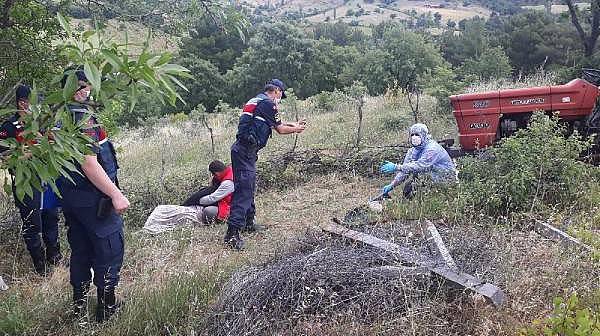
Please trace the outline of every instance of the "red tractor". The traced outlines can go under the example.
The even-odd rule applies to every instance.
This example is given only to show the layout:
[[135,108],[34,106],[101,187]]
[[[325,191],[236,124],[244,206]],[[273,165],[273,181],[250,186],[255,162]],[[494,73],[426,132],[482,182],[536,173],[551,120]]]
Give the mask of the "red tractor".
[[512,135],[516,130],[526,127],[529,119],[534,111],[543,110],[549,113],[558,113],[560,120],[566,123],[570,132],[577,130],[585,136],[600,131],[600,104],[596,104],[597,100],[600,95],[600,70],[590,69],[584,69],[582,79],[575,79],[568,83],[563,85],[517,89],[510,89],[479,93],[454,95],[450,98],[459,131],[459,140],[462,151],[469,152],[492,145],[501,138]]

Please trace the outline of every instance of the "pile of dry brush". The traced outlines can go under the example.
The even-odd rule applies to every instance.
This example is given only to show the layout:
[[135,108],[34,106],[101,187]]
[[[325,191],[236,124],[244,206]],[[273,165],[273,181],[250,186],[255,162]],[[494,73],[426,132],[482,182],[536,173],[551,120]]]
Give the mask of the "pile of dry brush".
[[[582,259],[568,260],[568,253],[537,236],[507,228],[441,227],[440,231],[460,269],[502,287],[509,297],[508,303],[499,310],[484,305],[462,292],[451,289],[422,270],[402,267],[402,262],[395,255],[369,247],[352,244],[316,231],[310,231],[268,262],[239,271],[225,284],[217,301],[211,308],[200,329],[205,335],[337,335],[364,334],[393,335],[404,332],[413,335],[446,335],[485,334],[507,335],[514,334],[519,323],[526,324],[538,314],[543,313],[554,296],[560,295],[566,280],[573,286],[591,286],[600,273]],[[428,254],[417,222],[364,224],[360,230]]]

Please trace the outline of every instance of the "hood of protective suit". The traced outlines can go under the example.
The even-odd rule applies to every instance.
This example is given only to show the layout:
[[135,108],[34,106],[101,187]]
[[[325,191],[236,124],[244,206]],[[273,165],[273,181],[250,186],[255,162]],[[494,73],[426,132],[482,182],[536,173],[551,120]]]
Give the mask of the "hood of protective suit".
[[417,146],[414,147],[420,149],[421,149],[425,147],[431,138],[428,129],[426,125],[421,123],[417,123],[417,124],[412,125],[409,130],[409,143],[410,141],[410,137],[415,134],[420,136],[421,138],[421,144]]

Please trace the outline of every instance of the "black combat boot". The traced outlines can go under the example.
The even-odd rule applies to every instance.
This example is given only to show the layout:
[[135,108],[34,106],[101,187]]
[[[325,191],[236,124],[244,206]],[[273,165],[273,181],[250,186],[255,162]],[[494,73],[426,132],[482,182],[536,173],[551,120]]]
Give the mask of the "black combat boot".
[[107,287],[105,288],[98,288],[98,303],[96,309],[96,321],[99,323],[106,321],[113,315],[114,315],[118,308],[114,287]]
[[87,315],[88,292],[90,287],[90,284],[86,282],[79,286],[73,287],[73,305],[72,303],[73,315],[78,319],[86,319]]
[[254,215],[253,217],[247,218],[246,223],[243,229],[242,228],[242,232],[251,233],[259,232],[264,230],[264,226],[260,225],[261,224],[256,223]]
[[224,239],[225,244],[238,251],[242,249],[244,245],[244,243],[239,234],[239,229],[230,226],[228,229]]
[[60,243],[56,243],[58,244],[55,246],[47,246],[46,249],[46,261],[51,265],[55,266],[59,264],[63,257],[60,251]]
[[47,276],[49,271],[49,270],[46,264],[45,257],[45,252],[44,250],[41,246],[32,251],[30,251],[30,253],[33,263],[35,270],[39,275],[43,276]]

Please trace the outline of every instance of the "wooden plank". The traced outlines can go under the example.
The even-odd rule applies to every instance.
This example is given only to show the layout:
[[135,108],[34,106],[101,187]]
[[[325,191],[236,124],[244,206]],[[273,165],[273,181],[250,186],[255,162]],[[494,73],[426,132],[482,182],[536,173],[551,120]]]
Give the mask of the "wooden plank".
[[[425,265],[434,266],[435,262],[426,258],[411,249],[403,247],[379,238],[360,232],[349,229],[339,224],[328,224],[322,227],[322,230],[331,233],[356,241],[364,243],[368,245],[382,249],[382,250],[398,254],[402,257],[402,260],[408,263],[418,265]],[[338,223],[342,223],[339,220],[335,219]]]
[[458,271],[458,268],[443,240],[439,232],[435,226],[431,221],[427,220],[425,222],[426,228],[425,232],[426,240],[429,246],[430,251],[435,255],[441,258],[448,267],[454,271]]
[[549,239],[560,242],[565,245],[570,246],[578,247],[590,252],[593,251],[591,247],[585,244],[561,230],[547,223],[535,219],[534,224],[535,231],[539,234]]
[[428,268],[424,267],[409,267],[387,266],[382,266],[376,267],[367,268],[361,271],[369,274],[381,276],[388,278],[399,277],[406,277],[427,276],[431,274],[431,272]]
[[501,306],[505,300],[505,294],[501,289],[494,285],[483,281],[467,273],[458,272],[446,266],[432,268],[432,272],[436,274],[448,282],[454,287],[465,288],[476,293],[481,295],[487,299],[485,300],[492,303],[497,307]]
[[7,286],[5,282],[2,277],[1,275],[0,278],[0,291],[5,291],[9,289],[8,284]]
[[[503,304],[505,296],[502,290],[493,284],[487,283],[469,274],[458,272],[448,267],[447,265],[437,266],[434,260],[426,256],[421,255],[412,250],[384,240],[370,235],[349,229],[341,225],[331,223],[322,227],[323,231],[366,244],[383,250],[392,253],[398,254],[403,261],[412,264],[416,266],[425,267],[451,285],[462,288],[485,297],[487,302],[499,306]],[[341,223],[338,219],[333,219],[338,223]]]

